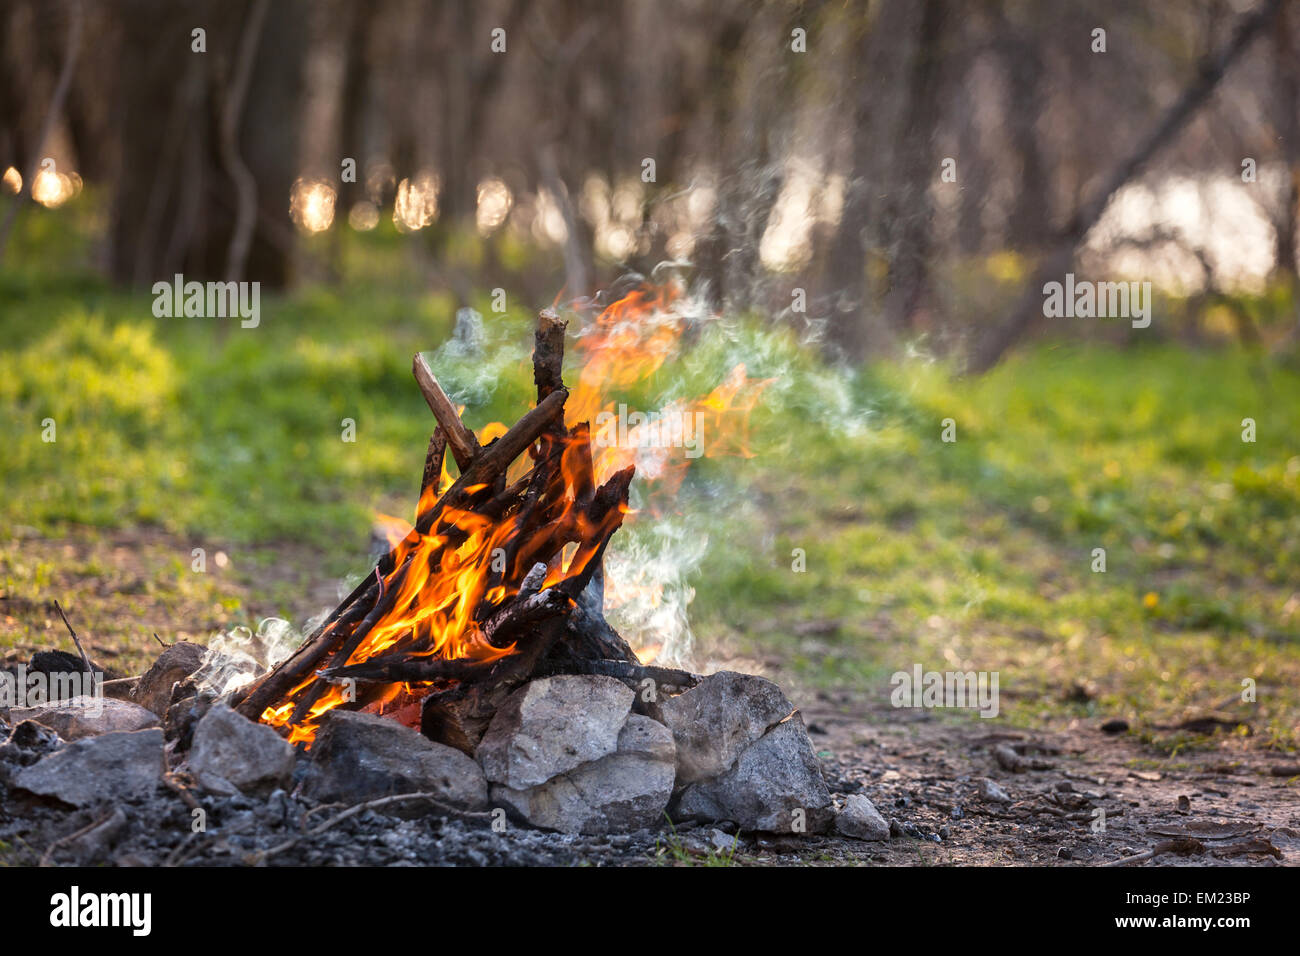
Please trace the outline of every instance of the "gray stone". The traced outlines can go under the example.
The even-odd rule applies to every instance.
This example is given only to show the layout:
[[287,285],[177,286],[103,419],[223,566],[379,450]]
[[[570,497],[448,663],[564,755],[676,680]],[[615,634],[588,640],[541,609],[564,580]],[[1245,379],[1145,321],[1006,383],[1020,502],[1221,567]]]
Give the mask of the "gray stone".
[[795,709],[776,684],[761,677],[725,671],[707,677],[695,687],[674,698],[663,700],[653,714],[673,732],[677,750],[679,786],[714,777],[731,768],[742,752],[792,713]]
[[155,728],[138,731],[109,733],[76,741],[18,772],[13,778],[13,785],[36,794],[53,797],[76,806],[87,806],[98,802],[137,798],[149,795],[161,783],[164,767],[162,730]]
[[52,729],[33,721],[27,720],[10,729],[4,742],[0,744],[0,785],[10,786],[14,774],[23,767],[32,765],[66,744]]
[[1010,803],[1012,799],[1005,789],[989,778],[982,778],[979,783],[979,794],[982,800],[993,803],[1003,804]]
[[718,828],[705,828],[688,834],[682,839],[682,844],[687,851],[699,856],[731,856],[740,851],[741,845],[739,836],[726,833]]
[[165,715],[170,704],[174,684],[187,678],[202,666],[207,649],[195,643],[181,641],[168,646],[138,681],[131,693],[131,700],[161,717]]
[[513,693],[497,712],[475,753],[488,781],[517,790],[527,789],[614,752],[636,694],[620,681],[608,677],[566,675],[534,680]]
[[648,717],[630,714],[618,735],[616,751],[548,779],[541,784],[521,790],[497,784],[490,790],[493,801],[507,805],[534,826],[569,833],[603,833],[628,832],[660,824],[672,793],[675,773],[675,748],[670,730]]
[[738,834],[729,834],[716,828],[710,828],[704,836],[713,850],[718,853],[728,853],[733,854],[740,849],[740,839]]
[[743,751],[731,769],[711,779],[688,784],[681,792],[671,815],[676,819],[694,819],[704,821],[732,820],[744,829],[786,833],[795,832],[819,833],[825,830],[832,817],[831,799],[801,717],[797,713],[772,729]]
[[[454,748],[434,742],[396,721],[373,715],[334,710],[325,715],[311,750],[312,762],[301,787],[304,796],[313,801],[355,803],[401,793],[430,792],[443,802],[468,810],[481,810],[487,807],[487,785],[480,767],[469,757]],[[406,813],[399,804],[393,813]]]
[[630,714],[619,733],[617,744],[617,754],[639,754],[655,760],[675,763],[676,747],[670,731],[662,724],[650,718],[635,714]]
[[855,794],[846,798],[844,805],[835,818],[835,829],[837,833],[850,838],[866,841],[881,841],[888,840],[890,836],[890,825],[865,795]]
[[268,793],[276,788],[288,786],[295,766],[295,754],[292,746],[269,726],[251,721],[220,703],[213,705],[197,724],[187,764],[200,786],[214,793],[229,796],[239,793]]
[[130,732],[158,726],[158,717],[146,709],[130,702],[100,697],[80,696],[61,701],[24,708],[14,708],[11,713],[15,721],[32,720],[49,728],[67,741],[106,733]]

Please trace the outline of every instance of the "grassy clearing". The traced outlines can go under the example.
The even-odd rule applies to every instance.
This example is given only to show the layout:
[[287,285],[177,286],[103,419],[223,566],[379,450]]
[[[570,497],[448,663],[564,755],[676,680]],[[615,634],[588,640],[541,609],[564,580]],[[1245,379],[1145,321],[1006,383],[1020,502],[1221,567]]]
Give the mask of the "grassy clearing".
[[[1300,383],[1294,373],[1265,368],[1245,354],[1196,354],[1165,347],[1123,352],[1043,348],[978,381],[955,380],[933,364],[878,368],[858,379],[856,397],[871,413],[866,431],[854,439],[806,444],[787,472],[760,465],[769,500],[785,503],[770,562],[756,576],[749,556],[707,576],[699,605],[716,627],[735,614],[730,596],[743,594],[735,635],[757,648],[784,645],[796,668],[831,683],[850,672],[871,680],[920,662],[928,669],[999,670],[1005,710],[1018,719],[1113,712],[1165,720],[1236,697],[1245,677],[1257,682],[1259,703],[1238,713],[1272,742],[1294,740],[1300,656]],[[1250,416],[1258,425],[1257,442],[1243,443],[1241,421]],[[795,547],[807,552],[807,573],[790,572]],[[942,420],[956,421],[957,441],[941,442]],[[1093,548],[1105,548],[1106,573],[1093,573]]]
[[[776,377],[751,423],[753,457],[702,461],[692,472],[670,525],[689,546],[710,540],[697,574],[693,620],[701,650],[772,658],[810,683],[879,685],[892,671],[912,668],[998,670],[1005,715],[1024,722],[1106,713],[1165,723],[1234,698],[1246,677],[1257,682],[1258,702],[1232,711],[1253,724],[1260,743],[1293,744],[1300,704],[1300,373],[1238,351],[1200,353],[1174,348],[1037,348],[979,380],[954,379],[941,365],[915,360],[849,374],[828,368],[787,332],[745,322],[710,328],[694,348],[627,399],[641,407],[666,396],[706,392],[737,361],[758,377]],[[161,606],[186,615],[187,632],[251,622],[261,613],[314,613],[307,585],[359,570],[373,512],[408,514],[431,420],[408,372],[411,352],[445,343],[453,327],[450,301],[397,282],[356,281],[264,303],[257,330],[200,319],[155,319],[147,296],[114,293],[84,272],[51,272],[38,252],[48,237],[28,235],[21,254],[0,276],[0,524],[0,576],[6,597],[35,603],[72,593],[105,631],[134,642],[149,632],[109,622]],[[439,372],[470,401],[471,424],[514,417],[530,395],[527,313],[522,310],[486,322],[487,348],[499,361],[444,355]],[[124,600],[113,563],[86,545],[125,530],[151,537],[138,551],[140,600]],[[240,574],[196,576],[189,569],[189,545],[238,549]],[[51,640],[44,624],[10,613],[0,639],[11,645]],[[625,534],[628,548],[654,538],[644,526]],[[1258,423],[1255,444],[1240,440],[1246,417]],[[1106,549],[1106,573],[1093,573],[1093,548]],[[356,421],[356,442],[340,440],[345,418]],[[940,440],[945,418],[955,420],[957,441]],[[58,441],[42,441],[43,420],[54,419]],[[795,548],[805,554],[806,571],[794,571]]]

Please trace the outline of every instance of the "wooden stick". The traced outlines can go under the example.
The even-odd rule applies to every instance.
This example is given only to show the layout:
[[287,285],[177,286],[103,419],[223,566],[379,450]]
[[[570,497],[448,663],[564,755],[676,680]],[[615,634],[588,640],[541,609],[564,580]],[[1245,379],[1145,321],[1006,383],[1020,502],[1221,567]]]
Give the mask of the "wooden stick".
[[427,515],[422,517],[417,529],[421,533],[427,533],[441,515],[445,507],[463,507],[473,493],[471,490],[493,483],[497,475],[505,471],[514,459],[532,444],[562,412],[568,393],[560,388],[523,416],[502,436],[484,448]]
[[[387,582],[377,570],[375,574],[379,592],[370,610],[361,622],[343,642],[341,647],[331,655],[331,661],[343,665],[377,623],[392,607],[411,564],[408,560],[393,576],[392,582]],[[325,691],[326,685],[320,681],[306,689],[291,715],[289,724],[296,724],[305,718],[310,709]]]
[[519,600],[526,600],[539,592],[546,576],[547,566],[544,562],[536,562],[523,579],[516,597]]
[[590,426],[588,422],[577,423],[570,431],[564,460],[569,466],[570,474],[574,475],[574,499],[585,506],[590,500],[595,491],[595,473],[591,445]]
[[[227,695],[227,705],[256,720],[266,704],[254,711],[244,708],[244,703],[262,688],[263,684],[281,669],[293,667],[299,680],[309,672],[333,643],[340,639],[340,633],[347,625],[363,618],[379,594],[376,576],[391,572],[396,551],[390,551],[352,591],[286,660],[253,682]],[[281,687],[286,690],[291,684],[286,684]]]
[[648,679],[664,686],[693,687],[703,679],[700,675],[678,669],[642,664],[620,660],[592,659],[574,659],[574,660],[550,663],[541,669],[548,674],[577,674],[605,676],[638,681]]
[[[319,673],[326,679],[350,678],[368,682],[393,683],[405,681],[424,682],[444,678],[463,680],[497,665],[502,659],[479,661],[467,659],[438,659],[401,654],[391,654],[350,665],[329,667]],[[557,588],[549,588],[521,601],[515,601],[488,620],[482,628],[484,636],[490,643],[495,638],[502,638],[523,628],[562,615],[572,607],[572,601]]]
[[54,865],[53,860],[55,851],[61,847],[71,843],[114,821],[118,816],[125,823],[125,814],[121,807],[116,807],[100,818],[72,833],[66,835],[52,842],[43,853],[39,862],[39,867],[49,867]]
[[555,644],[565,632],[565,618],[556,616],[543,621],[530,641],[521,649],[517,649],[513,655],[503,658],[493,670],[490,678],[495,682],[507,685],[514,684],[529,678],[541,660],[545,658]]
[[586,655],[598,659],[617,660],[636,662],[637,658],[628,644],[602,616],[592,613],[579,601],[568,617],[567,626],[571,636],[577,641],[591,647],[594,652]]
[[442,389],[427,362],[420,352],[413,356],[412,370],[417,383],[431,410],[446,436],[458,466],[463,473],[481,449],[472,431],[464,425],[454,405]]
[[533,467],[518,480],[501,492],[493,497],[488,503],[480,508],[476,509],[479,514],[494,520],[500,519],[512,506],[520,503],[522,495],[532,482],[537,466]]
[[55,599],[54,604],[71,636],[74,643],[81,657],[87,672],[93,673],[94,669],[86,652],[81,644],[75,631],[72,627],[59,601]]
[[[360,621],[372,607],[378,593],[373,571],[370,580],[362,582],[297,651],[271,671],[231,696],[229,704],[250,719],[257,720],[265,709],[311,673],[340,638],[343,624]],[[504,435],[480,451],[468,468],[428,511],[420,516],[413,534],[428,534],[447,507],[463,507],[473,495],[472,489],[489,483],[540,436],[555,418],[562,414],[568,391],[560,388],[527,413]],[[395,564],[396,548],[383,557],[375,568],[381,574],[390,573]]]
[[328,680],[351,679],[359,682],[386,684],[405,682],[419,683],[442,679],[462,680],[471,675],[488,669],[496,664],[497,660],[439,659],[402,657],[397,660],[385,657],[345,666],[328,668],[319,672],[322,678]]
[[499,639],[519,628],[567,611],[572,605],[572,600],[556,588],[548,588],[523,599],[514,601],[491,616],[482,626],[483,635],[489,642],[498,646],[502,643]]
[[[538,315],[533,356],[534,378],[539,403],[555,391],[563,388],[562,371],[567,321],[552,309],[543,309]],[[565,435],[564,421],[561,417],[548,428],[542,443],[542,453],[547,453],[554,447],[563,443]]]
[[533,354],[534,376],[539,403],[552,392],[563,387],[562,372],[565,333],[568,322],[548,307],[539,313]]
[[556,471],[556,457],[552,455],[541,459],[531,472],[532,478],[524,494],[517,514],[514,519],[514,531],[506,546],[503,579],[509,579],[519,571],[517,560],[521,547],[534,537],[528,533],[530,523],[536,511],[539,502],[551,483]]
[[570,569],[576,565],[581,569],[578,573],[565,579],[559,586],[565,593],[576,600],[603,562],[603,556],[613,535],[622,524],[635,467],[629,466],[612,476],[595,494],[587,515],[602,528],[597,539],[581,541],[570,563]]
[[438,425],[431,435],[428,446],[417,507],[423,502],[431,486],[436,497],[442,471],[444,458],[448,440],[445,432]]
[[1159,842],[1150,850],[1131,856],[1121,858],[1099,865],[1103,867],[1114,867],[1131,865],[1148,860],[1167,852],[1172,852],[1179,855],[1200,855],[1204,853],[1205,847],[1200,841],[1194,838],[1176,838]]

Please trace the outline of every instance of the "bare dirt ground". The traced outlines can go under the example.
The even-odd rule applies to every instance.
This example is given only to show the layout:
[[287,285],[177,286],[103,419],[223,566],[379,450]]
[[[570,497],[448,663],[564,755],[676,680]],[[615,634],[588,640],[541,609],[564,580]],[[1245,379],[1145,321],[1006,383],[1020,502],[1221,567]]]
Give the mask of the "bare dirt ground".
[[[835,800],[861,792],[893,826],[890,841],[867,843],[835,837],[744,836],[720,853],[720,834],[701,827],[593,846],[567,847],[576,857],[536,858],[540,862],[659,863],[1098,866],[1132,858],[1126,865],[1294,865],[1300,862],[1300,769],[1293,758],[1271,751],[1259,740],[1209,720],[1187,748],[1159,749],[1134,728],[1106,734],[1096,722],[1073,721],[1039,730],[1016,728],[996,720],[960,719],[939,712],[891,709],[885,695],[786,688],[801,709]],[[73,649],[51,602],[60,599],[83,634],[92,656],[119,674],[137,673],[156,652],[153,633],[167,640],[195,639],[275,613],[301,621],[337,600],[337,582],[294,545],[243,554],[214,543],[205,544],[208,571],[191,570],[191,549],[202,544],[151,531],[73,534],[59,539],[14,535],[0,548],[0,664],[25,659],[38,649]],[[767,675],[781,681],[780,666],[767,666]]]
[[[877,864],[1097,866],[1161,848],[1155,859],[1135,860],[1125,865],[1295,865],[1300,863],[1300,767],[1290,758],[1261,749],[1248,737],[1220,733],[1204,736],[1201,748],[1169,757],[1155,754],[1132,733],[1105,734],[1098,725],[1077,721],[1058,730],[1038,732],[999,726],[996,720],[936,718],[932,713],[866,706],[859,694],[819,694],[802,708],[833,793],[864,792],[884,816],[897,822],[895,839],[877,845],[834,840],[826,849]],[[986,778],[998,786],[1006,798],[980,786]]]

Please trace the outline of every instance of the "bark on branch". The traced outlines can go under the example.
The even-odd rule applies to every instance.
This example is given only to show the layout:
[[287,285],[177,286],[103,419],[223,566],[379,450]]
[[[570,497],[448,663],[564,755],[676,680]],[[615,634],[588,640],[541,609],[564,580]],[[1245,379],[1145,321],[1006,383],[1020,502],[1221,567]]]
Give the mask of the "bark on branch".
[[454,405],[439,384],[423,355],[418,352],[413,358],[412,371],[420,390],[446,437],[458,466],[463,473],[480,449],[478,442],[472,431],[465,426]]

